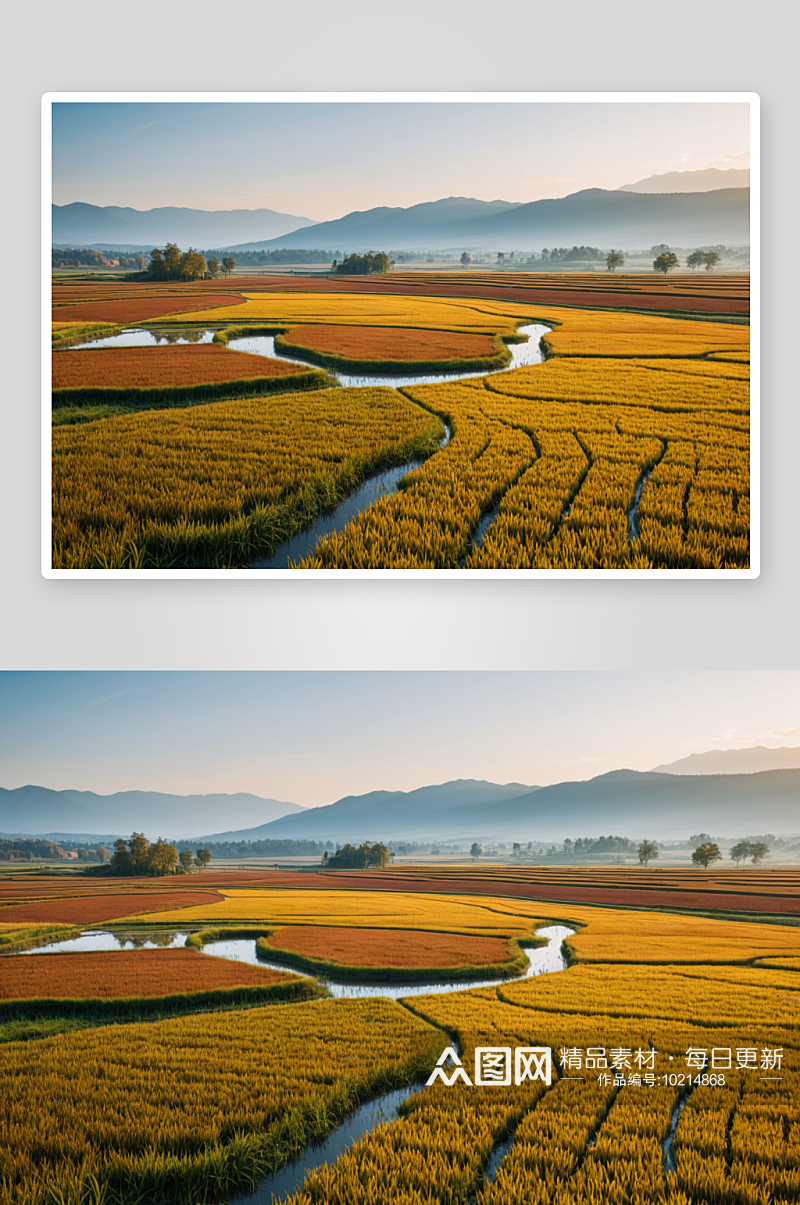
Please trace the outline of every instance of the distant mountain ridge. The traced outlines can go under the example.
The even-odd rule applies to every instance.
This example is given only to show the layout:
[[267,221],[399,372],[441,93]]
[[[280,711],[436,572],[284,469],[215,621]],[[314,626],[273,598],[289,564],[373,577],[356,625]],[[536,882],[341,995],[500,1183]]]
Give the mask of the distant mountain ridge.
[[692,754],[668,764],[656,766],[652,772],[679,775],[740,774],[751,774],[774,769],[800,768],[800,748],[783,747],[774,749],[762,746],[749,748],[709,751],[697,754]]
[[[664,243],[676,246],[749,243],[749,188],[730,188],[704,192],[660,194],[632,193],[620,190],[587,189],[564,197],[521,204],[502,202],[481,202],[468,198],[449,198],[404,209],[379,207],[313,226],[314,245],[333,246],[347,251],[417,249],[487,251],[520,249],[529,250],[556,245],[586,245],[636,247]],[[298,246],[297,230],[253,245],[268,250]]]
[[53,206],[53,242],[64,246],[112,244],[153,246],[172,240],[180,246],[231,251],[330,248],[345,253],[370,250],[527,251],[556,246],[588,245],[629,248],[664,243],[680,247],[723,243],[737,245],[749,244],[749,187],[718,187],[708,191],[658,193],[626,191],[627,187],[619,190],[587,189],[566,196],[523,203],[452,196],[407,207],[381,207],[347,213],[337,220],[318,223],[269,210],[207,211],[171,208],[142,211],[112,206],[99,207],[77,202],[67,206]]
[[68,790],[57,791],[32,785],[10,790],[0,787],[0,830],[15,834],[36,836],[48,833],[100,833],[114,831],[127,835],[134,830],[142,830],[149,838],[176,832],[185,837],[194,836],[218,824],[221,814],[241,825],[273,820],[288,813],[298,813],[303,810],[299,805],[263,798],[247,793],[179,796],[157,792],[127,791],[105,796],[86,791]]
[[668,173],[656,174],[634,183],[620,186],[618,191],[670,193],[679,192],[701,192],[729,188],[750,187],[750,169],[726,169],[708,168],[694,171],[676,171]]
[[673,774],[617,770],[591,779],[534,788],[461,780],[406,792],[375,792],[343,798],[326,807],[310,808],[299,815],[286,816],[243,834],[227,834],[227,839],[304,839],[342,842],[370,840],[451,840],[562,841],[565,837],[594,836],[613,833],[634,838],[682,838],[697,830],[736,834],[752,831],[755,820],[761,828],[778,833],[800,834],[800,768],[744,774],[682,776]]
[[201,248],[219,246],[251,238],[276,237],[290,230],[306,229],[316,224],[312,219],[280,213],[271,209],[210,211],[181,207],[161,207],[145,210],[116,206],[97,206],[83,202],[75,202],[64,206],[53,205],[52,239],[54,244],[75,247],[101,242],[130,245],[164,245],[167,241],[176,242],[183,250],[190,245]]

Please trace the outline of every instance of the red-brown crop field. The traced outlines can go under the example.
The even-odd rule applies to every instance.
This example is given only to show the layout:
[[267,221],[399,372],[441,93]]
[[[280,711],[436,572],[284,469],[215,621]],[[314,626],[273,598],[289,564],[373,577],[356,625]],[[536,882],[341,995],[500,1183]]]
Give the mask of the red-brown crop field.
[[287,981],[290,975],[236,961],[200,954],[190,949],[137,951],[60,953],[0,958],[0,999],[7,1000],[62,998],[76,999],[154,997],[250,985],[261,986]]
[[385,929],[349,929],[338,926],[301,926],[282,927],[270,935],[268,943],[270,947],[347,966],[438,967],[501,963],[511,957],[507,942],[499,938],[467,936],[455,934]]
[[101,923],[143,912],[158,912],[169,908],[173,909],[217,902],[223,898],[215,891],[195,891],[143,891],[139,893],[111,894],[105,893],[58,900],[39,900],[26,903],[7,903],[0,910],[0,921],[9,924],[22,924],[36,922],[60,922],[79,925]]
[[401,328],[359,328],[320,324],[310,324],[292,328],[284,336],[285,343],[300,349],[309,349],[355,360],[396,360],[405,362],[480,358],[494,355],[497,349],[491,336],[442,331]]
[[100,300],[93,302],[88,300],[75,304],[53,306],[53,320],[59,322],[87,322],[97,321],[121,324],[133,324],[164,317],[178,312],[186,313],[224,306],[234,306],[243,300],[237,293],[229,294],[127,298]]
[[242,380],[295,375],[307,372],[307,367],[228,349],[216,343],[193,345],[84,349],[73,349],[52,353],[53,389],[71,391],[113,389],[168,389],[207,383],[237,382]]

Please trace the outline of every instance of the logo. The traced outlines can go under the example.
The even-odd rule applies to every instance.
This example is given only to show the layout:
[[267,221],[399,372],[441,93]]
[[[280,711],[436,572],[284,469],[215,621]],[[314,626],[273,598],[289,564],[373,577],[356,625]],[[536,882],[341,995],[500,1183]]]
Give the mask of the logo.
[[[460,1081],[469,1086],[512,1086],[512,1051],[510,1047],[476,1047],[475,1052],[474,1083],[470,1079],[456,1051],[451,1047],[446,1047],[425,1085],[430,1086],[439,1079],[447,1088]],[[513,1082],[516,1086],[538,1080],[550,1087],[552,1080],[552,1058],[551,1049],[546,1047],[516,1047],[513,1052]],[[451,1068],[449,1075],[445,1065],[450,1060]]]

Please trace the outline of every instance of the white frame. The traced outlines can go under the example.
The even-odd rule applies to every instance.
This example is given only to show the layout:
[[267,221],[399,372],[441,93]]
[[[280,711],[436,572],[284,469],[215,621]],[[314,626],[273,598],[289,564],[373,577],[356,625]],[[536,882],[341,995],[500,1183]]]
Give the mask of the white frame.
[[[760,574],[760,100],[755,92],[546,92],[313,92],[219,93],[165,92],[46,92],[42,99],[42,467],[42,574],[45,578],[116,579],[237,579],[242,581],[278,578],[324,579],[337,578],[444,578],[465,579],[549,578],[594,580],[600,578],[754,579]],[[527,103],[747,103],[750,108],[751,189],[750,245],[751,315],[750,510],[751,563],[748,569],[621,569],[599,570],[569,569],[381,569],[359,570],[246,569],[222,570],[53,569],[51,559],[51,450],[52,446],[51,393],[52,104],[69,103],[466,103],[506,104]]]

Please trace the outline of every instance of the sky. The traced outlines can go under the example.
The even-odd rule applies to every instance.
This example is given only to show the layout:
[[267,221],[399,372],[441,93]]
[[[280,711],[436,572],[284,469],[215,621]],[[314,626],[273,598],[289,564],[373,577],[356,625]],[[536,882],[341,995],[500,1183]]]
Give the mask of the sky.
[[140,210],[169,205],[205,209],[267,208],[320,222],[381,205],[404,207],[453,195],[521,202],[565,195],[591,186],[612,189],[667,171],[749,167],[749,109],[743,103],[452,103],[293,103],[236,101],[231,103],[129,103],[125,102],[57,103],[53,105],[53,202],[129,206]]
[[800,746],[800,671],[654,672],[399,672],[211,672],[0,672],[0,787],[13,788],[28,784],[101,793],[138,789],[180,794],[245,792],[307,806],[326,805],[343,796],[375,790],[406,790],[460,778],[539,785],[591,777],[620,767],[644,771],[695,752],[724,748]]

